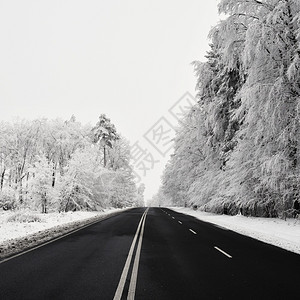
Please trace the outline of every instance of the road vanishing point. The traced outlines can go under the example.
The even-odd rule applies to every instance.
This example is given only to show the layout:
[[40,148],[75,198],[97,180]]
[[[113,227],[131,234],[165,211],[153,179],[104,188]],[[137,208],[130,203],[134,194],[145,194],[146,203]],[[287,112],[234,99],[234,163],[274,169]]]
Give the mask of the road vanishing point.
[[72,233],[45,245],[0,261],[0,300],[21,299],[39,300],[48,299],[105,299],[139,299],[143,300],[178,299],[298,299],[300,294],[300,256],[296,254],[199,220],[193,217],[178,213],[166,208],[133,208]]

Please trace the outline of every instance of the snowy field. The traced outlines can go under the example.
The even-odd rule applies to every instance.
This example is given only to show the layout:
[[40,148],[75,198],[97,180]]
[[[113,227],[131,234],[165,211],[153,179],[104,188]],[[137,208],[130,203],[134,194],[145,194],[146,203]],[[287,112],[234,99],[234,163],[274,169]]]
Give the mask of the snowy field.
[[[61,213],[51,213],[45,214],[29,212],[24,212],[0,211],[0,257],[4,257],[23,250],[27,248],[32,247],[49,240],[88,224],[94,221],[97,221],[118,213],[124,209],[107,209],[101,212],[82,212],[84,211]],[[31,221],[33,218],[35,221]]]
[[203,221],[209,222],[236,232],[282,248],[300,254],[300,219],[287,219],[287,221],[275,218],[265,218],[247,217],[240,215],[233,216],[212,214],[200,211],[195,211],[190,208],[169,207],[176,212],[187,214],[195,217]]

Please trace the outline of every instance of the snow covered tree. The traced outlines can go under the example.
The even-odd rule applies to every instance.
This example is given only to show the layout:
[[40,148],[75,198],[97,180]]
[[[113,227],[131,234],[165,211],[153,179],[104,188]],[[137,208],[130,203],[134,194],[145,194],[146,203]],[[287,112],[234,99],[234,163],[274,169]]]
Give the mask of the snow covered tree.
[[44,130],[43,139],[43,146],[45,150],[46,155],[49,161],[53,162],[53,186],[55,185],[55,181],[56,175],[59,171],[60,176],[64,174],[64,169],[68,163],[72,155],[77,149],[81,149],[85,147],[89,142],[89,133],[91,129],[89,126],[82,126],[80,122],[76,122],[76,118],[72,117],[69,121],[64,121],[60,119],[50,120],[46,125]]
[[107,118],[105,114],[101,114],[99,118],[99,120],[96,125],[92,130],[95,143],[99,143],[101,145],[99,146],[103,148],[103,166],[106,167],[107,161],[107,147],[108,147],[112,148],[113,144],[113,142],[119,139],[119,137],[116,131],[114,124],[112,124],[109,118]]
[[129,166],[130,160],[130,146],[129,141],[128,141],[123,137],[118,135],[118,139],[112,141],[111,147],[107,149],[107,165],[106,163],[107,168],[111,169],[115,171],[116,171],[120,169],[126,170]]
[[[294,68],[299,54],[299,41],[296,34],[298,27],[295,18],[299,13],[299,1],[277,1],[248,1],[242,5],[240,1],[222,1],[220,7],[223,11],[231,14],[230,18],[234,18],[236,22],[247,24],[242,55],[242,62],[247,72],[247,79],[241,91],[241,105],[236,114],[236,118],[242,125],[238,136],[241,141],[234,153],[231,163],[234,172],[238,177],[233,174],[231,185],[235,185],[235,190],[240,198],[245,202],[259,203],[262,208],[263,214],[268,216],[274,214],[266,209],[266,207],[278,207],[277,204],[298,196],[298,176],[299,170],[298,157],[299,125],[298,104],[299,94],[297,86],[299,82]],[[286,203],[282,206],[291,205]]]
[[136,186],[134,182],[134,179],[131,168],[126,170],[109,171],[109,173],[105,173],[102,178],[103,182],[107,195],[108,202],[107,202],[109,206],[119,208],[136,206],[136,198],[137,200],[136,192],[137,194]]
[[[129,165],[130,155],[130,149],[128,141],[116,134],[115,128],[105,116],[105,124],[99,121],[98,131],[94,128],[94,133],[97,137],[91,135],[92,129],[90,125],[81,125],[73,115],[68,121],[57,119],[53,120],[39,119],[32,121],[17,120],[13,123],[1,122],[0,131],[0,205],[7,209],[11,208],[26,207],[30,209],[39,209],[45,213],[49,210],[99,209],[113,205],[112,200],[114,194],[118,207],[133,205],[136,198],[136,187],[133,182],[132,171]],[[109,146],[105,151],[105,169],[103,165],[103,154],[94,143],[96,137],[102,146]]]
[[[175,144],[175,152],[165,170],[163,189],[176,203],[197,203],[208,209],[223,213],[236,213],[239,209],[245,214],[265,216],[273,216],[292,205],[292,201],[299,198],[299,101],[300,81],[299,62],[300,36],[299,32],[300,2],[295,0],[221,0],[219,6],[220,12],[225,14],[226,18],[213,28],[210,35],[212,43],[205,63],[194,62],[197,81],[197,94],[200,113],[195,117],[199,120],[198,129],[198,138],[193,140],[194,131],[192,127],[184,133],[186,124],[193,124],[188,120],[179,128]],[[196,144],[203,155],[203,160],[189,164],[190,158],[186,154],[186,148],[190,147],[195,154]]]
[[40,155],[36,157],[33,166],[29,168],[29,173],[31,176],[28,183],[27,190],[28,195],[24,204],[27,207],[33,209],[40,208],[42,213],[48,213],[49,208],[53,210],[57,210],[58,202],[57,200],[58,196],[57,190],[52,187],[52,182],[53,170],[51,165],[47,159],[44,155],[40,156]]
[[95,210],[97,204],[100,204],[101,199],[95,199],[93,192],[95,181],[98,182],[98,178],[102,171],[102,167],[97,162],[97,151],[94,147],[88,146],[86,148],[77,150],[72,156],[65,169],[64,175],[61,179],[60,186],[60,210],[63,211],[87,209],[88,210]]
[[164,192],[162,187],[161,185],[157,193],[149,200],[148,199],[147,205],[153,207],[166,206],[170,206],[175,204],[173,202],[170,197],[169,199]]
[[174,205],[179,205],[186,206],[188,203],[188,195],[189,189],[198,175],[198,165],[204,158],[204,156],[202,140],[199,140],[199,116],[203,114],[198,105],[195,105],[187,116],[181,122],[181,126],[178,130],[175,140],[174,153],[166,167],[165,171],[162,178],[163,185],[162,188],[166,196],[171,199]]
[[141,207],[145,206],[144,194],[145,188],[145,184],[141,183],[138,187],[137,189],[136,202],[135,200],[136,204],[137,207]]

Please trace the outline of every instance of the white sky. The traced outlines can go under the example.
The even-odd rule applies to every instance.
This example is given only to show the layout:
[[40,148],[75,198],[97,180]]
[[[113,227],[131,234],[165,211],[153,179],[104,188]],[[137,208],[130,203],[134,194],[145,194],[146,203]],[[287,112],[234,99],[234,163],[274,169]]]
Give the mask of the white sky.
[[167,157],[163,158],[144,140],[143,135],[160,117],[164,116],[169,119],[168,109],[187,91],[195,94],[195,79],[191,62],[195,60],[203,60],[209,44],[207,37],[209,31],[219,20],[217,12],[217,0],[70,0],[0,0],[0,120],[8,120],[17,116],[28,119],[32,119],[40,117],[69,119],[73,113],[79,122],[96,124],[100,114],[105,113],[116,126],[119,132],[133,143],[139,141],[160,161],[143,179],[146,185],[146,199],[156,192],[160,183],[160,177]]

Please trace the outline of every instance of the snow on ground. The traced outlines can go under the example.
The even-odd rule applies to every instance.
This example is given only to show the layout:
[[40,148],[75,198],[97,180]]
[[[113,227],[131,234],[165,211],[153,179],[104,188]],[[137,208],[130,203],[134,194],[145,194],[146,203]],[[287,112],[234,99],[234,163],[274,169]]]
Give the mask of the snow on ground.
[[[2,258],[35,246],[41,243],[47,242],[49,240],[88,224],[92,222],[98,221],[123,211],[122,209],[107,209],[101,212],[82,212],[84,211],[61,213],[52,213],[44,214],[22,211],[23,212],[0,211],[0,258]],[[16,217],[16,215],[24,217],[24,219],[29,220],[33,217],[40,220],[35,222],[11,222],[10,219]]]
[[300,219],[287,219],[287,221],[276,218],[269,218],[247,217],[240,215],[233,216],[221,215],[192,210],[191,208],[173,207],[169,208],[177,212],[193,216],[199,219],[231,230],[244,235],[257,239],[266,243],[274,245],[296,253],[300,254]]
[[52,213],[44,214],[28,212],[22,212],[25,216],[26,214],[39,217],[41,220],[41,222],[20,222],[9,222],[8,219],[19,212],[5,211],[0,211],[0,243],[7,240],[17,238],[23,237],[29,234],[31,234],[60,225],[72,222],[94,217],[102,213],[97,212],[84,212],[80,211],[76,212],[58,213]]

